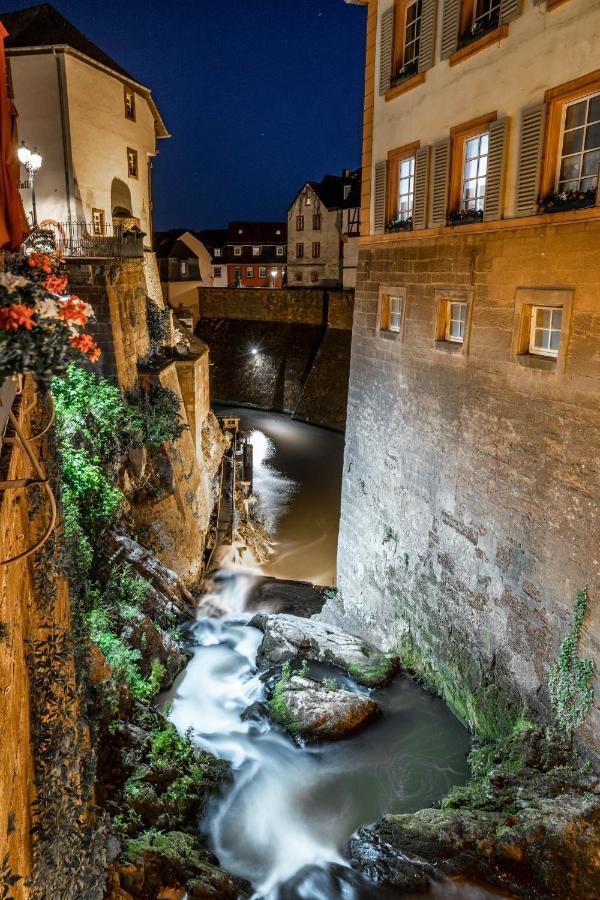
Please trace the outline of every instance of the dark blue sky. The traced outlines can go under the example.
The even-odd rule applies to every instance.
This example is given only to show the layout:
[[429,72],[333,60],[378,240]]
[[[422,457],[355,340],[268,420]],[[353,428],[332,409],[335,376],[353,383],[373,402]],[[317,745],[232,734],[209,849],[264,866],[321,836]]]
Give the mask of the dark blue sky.
[[[154,166],[155,227],[218,227],[233,219],[282,219],[295,193],[304,182],[360,165],[365,25],[365,9],[337,0],[108,0],[57,0],[52,4],[134,76],[151,88],[172,138],[159,141],[160,154]],[[3,0],[3,9],[26,8],[34,3]]]

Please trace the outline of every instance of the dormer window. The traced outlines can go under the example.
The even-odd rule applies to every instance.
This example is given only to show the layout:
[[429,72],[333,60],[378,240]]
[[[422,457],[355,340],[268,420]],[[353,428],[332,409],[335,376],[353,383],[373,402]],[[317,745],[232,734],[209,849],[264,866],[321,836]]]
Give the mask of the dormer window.
[[221,257],[222,255],[222,249],[220,248],[215,248],[214,251],[214,256],[217,257]]
[[241,256],[242,254],[242,247],[240,246],[235,246],[234,249],[234,255],[237,256]]
[[124,99],[125,117],[130,120],[135,121],[136,117],[135,104],[135,92],[125,87],[124,92]]
[[344,200],[347,200],[351,189],[351,186],[349,185],[344,185]]

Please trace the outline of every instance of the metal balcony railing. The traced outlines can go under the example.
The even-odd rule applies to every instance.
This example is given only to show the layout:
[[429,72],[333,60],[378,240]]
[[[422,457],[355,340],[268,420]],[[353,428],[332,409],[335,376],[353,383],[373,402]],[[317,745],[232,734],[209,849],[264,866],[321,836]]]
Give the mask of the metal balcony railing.
[[143,242],[144,232],[124,227],[121,223],[110,223],[64,222],[46,221],[37,226],[24,244],[25,251],[32,244],[36,235],[45,232],[51,233],[57,249],[64,258],[142,258],[144,253]]

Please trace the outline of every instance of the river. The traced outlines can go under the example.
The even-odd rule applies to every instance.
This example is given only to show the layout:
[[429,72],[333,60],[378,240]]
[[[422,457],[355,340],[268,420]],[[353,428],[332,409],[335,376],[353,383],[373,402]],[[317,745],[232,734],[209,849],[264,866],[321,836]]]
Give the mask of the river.
[[[264,574],[328,585],[334,583],[343,446],[343,436],[294,421],[282,415],[230,409],[226,413],[240,415],[242,428],[251,433],[255,460],[255,490],[260,497],[259,515],[273,529],[276,545],[272,559],[259,572],[229,571],[215,581],[212,602],[228,610],[224,618],[200,618],[189,627],[193,655],[173,698],[170,717],[181,733],[191,728],[192,740],[232,764],[234,783],[212,802],[201,826],[224,868],[252,882],[256,900],[358,900],[399,896],[363,881],[349,867],[343,853],[348,840],[357,827],[388,813],[413,811],[439,800],[453,784],[464,782],[468,775],[466,757],[470,744],[469,734],[442,701],[428,694],[409,678],[402,675],[386,688],[370,692],[384,715],[350,740],[300,746],[262,715],[243,717],[248,707],[265,700],[267,676],[256,669],[256,655],[263,634],[247,624],[252,613],[245,607],[255,579]],[[331,675],[353,691],[366,691],[332,670],[320,666],[313,669],[315,676]],[[436,896],[466,896],[465,890],[447,883]],[[491,896],[474,888],[467,889],[470,898]]]

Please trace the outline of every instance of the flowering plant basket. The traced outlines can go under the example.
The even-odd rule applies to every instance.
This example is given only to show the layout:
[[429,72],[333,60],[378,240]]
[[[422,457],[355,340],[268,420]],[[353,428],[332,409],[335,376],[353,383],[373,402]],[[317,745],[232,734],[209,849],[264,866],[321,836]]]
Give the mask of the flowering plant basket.
[[479,223],[483,221],[483,210],[463,209],[449,214],[449,220],[452,225],[471,224]]
[[413,226],[412,216],[405,219],[397,218],[390,220],[386,225],[386,232],[394,232],[411,231]]
[[540,206],[543,211],[549,213],[593,207],[596,203],[597,192],[595,189],[586,191],[570,191],[550,194],[541,201]]
[[398,85],[412,77],[418,74],[418,60],[414,60],[413,62],[407,64],[399,69],[396,74],[392,79],[391,86],[393,87]]
[[91,335],[83,330],[93,315],[92,307],[69,292],[65,266],[55,247],[52,232],[40,230],[31,236],[22,255],[5,259],[5,269],[0,272],[0,384],[7,378],[23,374],[33,374],[41,388],[48,387],[53,377],[64,374],[69,363],[83,360],[94,362],[99,358],[101,352]]

